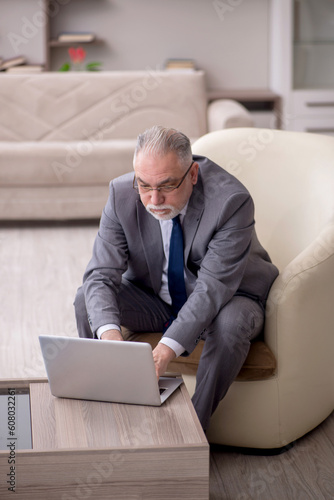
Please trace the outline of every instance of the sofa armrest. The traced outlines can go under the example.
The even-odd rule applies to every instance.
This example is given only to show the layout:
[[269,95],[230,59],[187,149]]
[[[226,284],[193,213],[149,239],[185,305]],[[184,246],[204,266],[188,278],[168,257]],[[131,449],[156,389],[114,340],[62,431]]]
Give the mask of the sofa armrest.
[[227,128],[242,127],[253,127],[254,123],[253,119],[249,111],[242,105],[236,101],[225,99],[219,99],[212,102],[208,105],[208,132],[214,131]]

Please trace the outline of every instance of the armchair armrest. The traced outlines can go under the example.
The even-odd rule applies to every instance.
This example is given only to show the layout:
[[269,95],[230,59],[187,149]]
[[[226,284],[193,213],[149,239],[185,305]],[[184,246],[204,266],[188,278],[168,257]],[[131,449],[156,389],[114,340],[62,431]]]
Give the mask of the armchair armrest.
[[334,343],[334,305],[333,301],[334,293],[334,223],[329,223],[314,241],[287,266],[274,282],[268,297],[265,332],[265,341],[273,352],[278,362],[278,375],[281,385],[287,385],[284,393],[289,395],[289,404],[293,404],[293,397],[298,396],[298,402],[305,411],[310,411],[310,405],[323,410],[326,406],[325,414],[332,411],[334,403],[334,369],[333,365]]
[[208,132],[227,128],[242,127],[253,127],[254,123],[253,119],[249,111],[242,105],[236,101],[227,99],[219,99],[212,102],[208,105]]

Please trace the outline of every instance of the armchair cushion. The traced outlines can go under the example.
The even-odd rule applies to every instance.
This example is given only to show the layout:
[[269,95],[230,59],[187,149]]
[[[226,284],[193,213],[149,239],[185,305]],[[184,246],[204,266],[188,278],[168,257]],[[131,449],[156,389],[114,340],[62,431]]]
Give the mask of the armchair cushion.
[[[245,381],[264,380],[273,376],[276,369],[276,361],[273,354],[263,341],[255,341],[252,344],[247,358],[236,380],[241,381]],[[174,371],[179,372],[185,375],[196,375],[198,365],[205,341],[201,340],[193,352],[189,356],[185,357],[180,356],[170,363],[168,367],[168,371]],[[135,333],[122,328],[122,335],[127,340],[151,343],[152,349],[157,345],[163,333]]]

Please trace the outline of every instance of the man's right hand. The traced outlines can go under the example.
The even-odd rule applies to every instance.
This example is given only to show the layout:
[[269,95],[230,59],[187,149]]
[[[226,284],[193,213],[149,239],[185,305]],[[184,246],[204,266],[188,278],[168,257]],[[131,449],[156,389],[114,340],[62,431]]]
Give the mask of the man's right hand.
[[119,330],[115,329],[111,329],[104,332],[102,334],[100,338],[102,339],[100,340],[113,340],[122,341],[124,340]]

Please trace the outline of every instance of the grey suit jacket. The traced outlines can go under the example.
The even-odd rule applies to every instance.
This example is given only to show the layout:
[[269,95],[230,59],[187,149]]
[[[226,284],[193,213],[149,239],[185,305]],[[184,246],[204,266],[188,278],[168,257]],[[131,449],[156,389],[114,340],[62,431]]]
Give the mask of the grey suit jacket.
[[[184,243],[184,259],[186,267],[188,300],[180,311],[177,318],[164,334],[178,341],[189,353],[193,350],[202,331],[209,326],[222,307],[236,294],[241,294],[264,301],[278,272],[257,238],[254,226],[254,210],[252,198],[246,188],[234,177],[205,157],[194,155],[194,160],[199,163],[199,176],[190,199],[183,223]],[[93,255],[84,275],[84,289],[86,304],[93,331],[97,330],[99,326],[110,323],[121,324],[117,301],[117,293],[123,276],[128,280],[139,283],[158,293],[161,285],[163,258],[162,238],[159,221],[147,212],[138,195],[132,187],[133,173],[129,173],[110,182],[110,195],[102,215],[98,234],[94,244]]]

